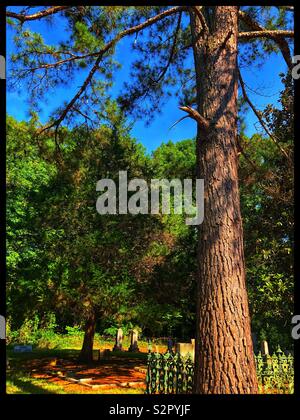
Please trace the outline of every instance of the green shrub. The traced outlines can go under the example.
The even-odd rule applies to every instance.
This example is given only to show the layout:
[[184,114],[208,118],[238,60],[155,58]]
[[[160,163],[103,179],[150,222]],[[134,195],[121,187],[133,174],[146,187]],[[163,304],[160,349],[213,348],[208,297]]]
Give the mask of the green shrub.
[[67,331],[67,335],[72,336],[76,336],[81,335],[79,336],[83,335],[83,331],[81,331],[79,326],[76,325],[72,327],[70,326],[66,326],[65,329]]
[[38,332],[39,323],[39,319],[38,315],[35,315],[33,319],[26,319],[21,326],[18,331],[16,335],[16,338],[19,343],[24,344],[36,344]]
[[41,329],[43,330],[39,330],[39,337],[36,342],[37,347],[41,348],[50,349],[58,348],[61,341],[61,338],[59,334],[56,334],[53,330]]
[[106,335],[113,337],[116,335],[118,328],[119,327],[114,326],[110,326],[112,327],[106,328],[103,332],[103,334]]

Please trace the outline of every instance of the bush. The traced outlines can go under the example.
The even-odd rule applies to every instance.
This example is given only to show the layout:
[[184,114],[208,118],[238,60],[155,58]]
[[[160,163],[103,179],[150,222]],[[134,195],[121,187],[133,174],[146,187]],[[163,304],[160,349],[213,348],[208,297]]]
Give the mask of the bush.
[[33,319],[26,319],[21,326],[17,332],[16,336],[15,337],[19,343],[24,344],[36,344],[38,332],[39,320],[39,318],[36,314]]
[[76,325],[72,327],[70,326],[66,326],[65,329],[67,331],[67,335],[72,336],[79,336],[83,335],[83,332],[81,331],[79,326]]
[[136,326],[135,326],[130,322],[128,322],[123,324],[120,326],[112,325],[104,330],[103,331],[103,335],[106,336],[106,335],[114,338],[116,335],[118,328],[122,328],[123,334],[123,336],[129,336],[131,330],[134,329],[138,331],[140,336],[142,330],[141,329],[140,327]]
[[58,347],[61,341],[61,337],[52,330],[41,329],[39,332],[39,337],[36,341],[36,343],[37,347],[42,348],[49,349],[53,349]]
[[9,321],[7,324],[7,344],[28,344],[35,345],[48,348],[53,348],[57,345],[58,337],[55,333],[55,329],[57,326],[56,321],[55,314],[51,313],[47,313],[41,321],[37,314],[31,319],[25,319],[21,326],[18,330],[11,330],[11,325]]
[[114,326],[110,326],[112,327],[107,328],[103,331],[103,335],[113,337],[115,337],[116,333],[117,333],[118,327]]

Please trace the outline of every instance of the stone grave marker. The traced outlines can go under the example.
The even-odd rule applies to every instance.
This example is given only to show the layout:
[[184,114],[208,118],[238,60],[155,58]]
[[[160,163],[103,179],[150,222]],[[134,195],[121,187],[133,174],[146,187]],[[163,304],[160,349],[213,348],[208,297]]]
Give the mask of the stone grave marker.
[[22,352],[20,353],[28,352],[32,352],[32,345],[15,345],[13,349],[14,352]]
[[114,351],[122,351],[123,334],[123,331],[120,327],[117,331],[116,335],[116,339],[115,344],[113,350]]
[[181,356],[186,357],[188,353],[190,355],[193,361],[194,361],[195,355],[195,341],[193,338],[190,343],[176,343],[176,352],[178,352]]
[[173,341],[171,337],[168,337],[167,345],[168,351],[168,352],[173,353]]
[[268,343],[265,339],[264,341],[262,341],[261,347],[262,355],[265,356],[269,355],[269,352]]
[[134,329],[131,332],[131,342],[130,346],[128,350],[130,352],[139,352],[138,343],[138,331]]

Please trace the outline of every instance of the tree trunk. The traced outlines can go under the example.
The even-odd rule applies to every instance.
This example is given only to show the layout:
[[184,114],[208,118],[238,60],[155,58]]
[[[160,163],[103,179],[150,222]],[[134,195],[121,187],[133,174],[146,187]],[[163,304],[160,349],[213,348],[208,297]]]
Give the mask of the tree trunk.
[[198,14],[191,12],[191,26],[196,74],[198,112],[208,120],[209,128],[198,123],[197,138],[197,176],[204,179],[205,186],[204,209],[204,221],[199,227],[199,237],[198,258],[199,268],[198,279],[196,349],[195,368],[195,393],[208,394],[242,394],[257,393],[257,381],[251,333],[247,293],[246,289],[242,222],[241,218],[238,182],[238,166],[236,140],[237,136],[237,92],[238,84],[237,61],[237,26],[238,6],[217,6],[204,9],[210,32],[209,36],[203,36],[201,21]]
[[92,313],[88,319],[87,319],[85,327],[85,333],[82,348],[79,355],[79,361],[85,362],[89,363],[93,361],[93,346],[95,331],[95,325],[96,321],[94,313],[93,315]]

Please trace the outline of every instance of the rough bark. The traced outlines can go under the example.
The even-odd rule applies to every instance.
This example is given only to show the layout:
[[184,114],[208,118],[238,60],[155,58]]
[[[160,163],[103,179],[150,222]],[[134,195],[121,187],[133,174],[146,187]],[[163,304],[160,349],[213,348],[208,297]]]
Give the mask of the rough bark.
[[79,355],[79,361],[85,362],[89,363],[93,361],[93,347],[95,331],[95,326],[96,322],[95,315],[91,314],[87,320],[86,322],[85,329],[85,333],[82,348]]
[[245,276],[242,221],[241,217],[238,181],[237,140],[237,93],[238,83],[237,56],[238,6],[218,6],[204,11],[208,23],[209,33],[202,31],[201,21],[194,11],[190,13],[197,86],[197,105],[199,114],[210,122],[207,130],[198,123],[197,140],[197,157],[198,177],[203,178],[205,183],[204,214],[204,221],[199,227],[199,243],[198,256],[199,268],[198,279],[195,381],[195,393],[212,394],[239,394],[257,393],[257,382],[251,332]]

